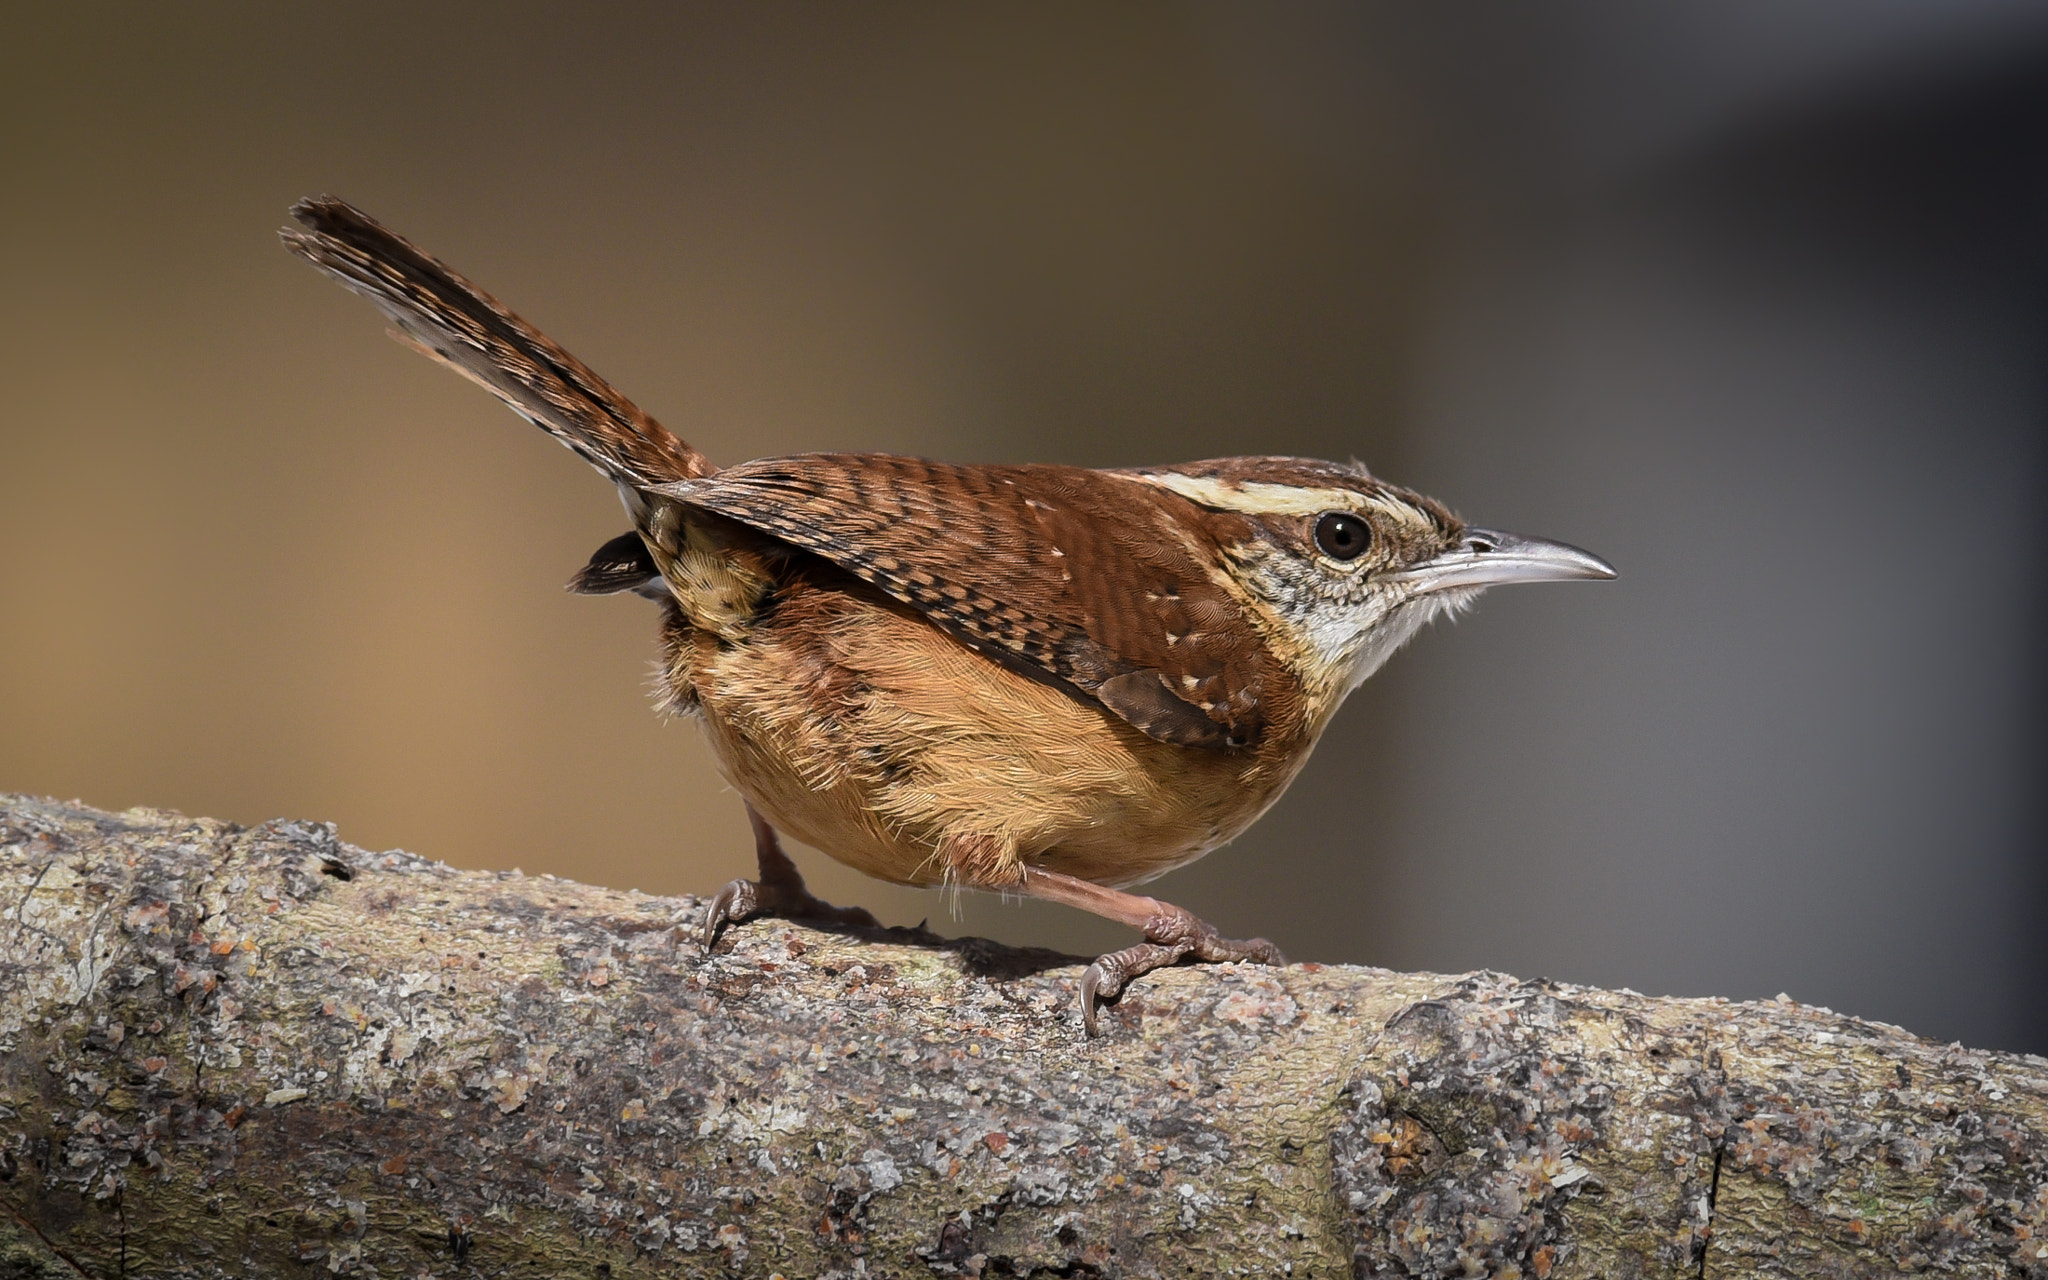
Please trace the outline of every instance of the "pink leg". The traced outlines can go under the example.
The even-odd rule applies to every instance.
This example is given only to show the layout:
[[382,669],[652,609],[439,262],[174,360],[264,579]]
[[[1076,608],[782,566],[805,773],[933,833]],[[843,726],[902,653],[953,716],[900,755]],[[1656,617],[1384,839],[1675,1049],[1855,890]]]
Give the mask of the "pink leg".
[[1186,959],[1215,963],[1242,961],[1284,966],[1286,960],[1275,946],[1265,939],[1237,940],[1222,938],[1213,927],[1183,908],[1145,896],[1118,891],[1060,873],[1026,867],[1023,873],[1022,891],[1036,897],[1073,906],[1141,930],[1147,941],[1098,958],[1083,974],[1080,992],[1081,1011],[1088,1034],[1097,1035],[1096,1002],[1115,998],[1131,979]]
[[709,904],[702,936],[707,951],[713,945],[722,926],[766,914],[788,919],[815,920],[854,926],[877,927],[879,922],[863,907],[837,908],[810,894],[796,865],[783,850],[774,828],[749,804],[746,809],[755,838],[759,880],[736,879],[722,888]]

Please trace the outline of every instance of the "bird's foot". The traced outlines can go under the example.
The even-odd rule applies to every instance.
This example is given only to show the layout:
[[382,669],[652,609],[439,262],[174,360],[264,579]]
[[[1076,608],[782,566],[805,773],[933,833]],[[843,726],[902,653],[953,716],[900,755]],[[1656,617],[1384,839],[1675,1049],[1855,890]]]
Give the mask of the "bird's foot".
[[1277,947],[1265,939],[1236,940],[1221,937],[1215,928],[1188,910],[1151,898],[1114,889],[1059,872],[1026,866],[1018,888],[1032,896],[1071,905],[1142,930],[1147,941],[1100,957],[1083,972],[1079,995],[1080,1009],[1088,1035],[1100,1033],[1095,1010],[1099,1001],[1115,1000],[1130,980],[1167,965],[1188,961],[1211,963],[1249,962],[1283,967],[1287,961]]
[[833,906],[810,893],[798,869],[781,848],[774,829],[749,804],[748,813],[756,837],[759,880],[735,879],[726,885],[710,900],[701,936],[707,952],[712,948],[723,926],[764,915],[858,927],[879,927],[879,921],[865,908]]
[[810,893],[799,876],[791,883],[783,881],[736,879],[728,883],[713,897],[708,908],[702,933],[703,946],[710,950],[724,924],[741,922],[762,915],[859,927],[879,927],[879,921],[863,907],[837,907]]
[[1085,1029],[1090,1036],[1098,1034],[1097,1003],[1115,999],[1133,979],[1163,967],[1187,961],[1206,963],[1248,962],[1283,967],[1286,959],[1274,944],[1263,938],[1244,940],[1222,938],[1212,926],[1182,909],[1170,907],[1146,929],[1147,941],[1100,957],[1083,972],[1078,997]]

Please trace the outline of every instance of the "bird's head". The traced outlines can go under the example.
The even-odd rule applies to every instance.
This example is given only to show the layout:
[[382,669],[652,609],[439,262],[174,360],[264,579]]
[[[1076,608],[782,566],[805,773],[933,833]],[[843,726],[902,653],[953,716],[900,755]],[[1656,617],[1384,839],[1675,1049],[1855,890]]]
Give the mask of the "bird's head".
[[1258,457],[1222,459],[1126,472],[1130,476],[1171,492],[1220,517],[1208,524],[1217,540],[1213,564],[1233,582],[1309,694],[1319,728],[1345,696],[1430,620],[1465,608],[1487,587],[1509,583],[1614,578],[1615,570],[1597,556],[1563,543],[1468,525],[1436,500],[1374,478],[1360,466],[1291,458]]

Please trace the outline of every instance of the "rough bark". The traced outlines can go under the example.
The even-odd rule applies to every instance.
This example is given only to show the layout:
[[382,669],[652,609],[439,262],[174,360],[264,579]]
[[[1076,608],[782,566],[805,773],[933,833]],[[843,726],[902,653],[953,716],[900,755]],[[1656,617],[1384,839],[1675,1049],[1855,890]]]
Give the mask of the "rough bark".
[[687,935],[702,905],[353,849],[323,825],[279,821],[250,829],[155,810],[113,814],[17,796],[0,804],[0,1278],[95,1276],[1173,1275],[1822,1276],[1902,1273],[2048,1277],[2048,1060],[1968,1050],[1796,1004],[1657,999],[1483,974],[1447,977],[1329,966],[1194,968],[1155,973],[1106,1013],[1106,1036],[1085,1039],[1072,1006],[1079,968],[1071,958],[901,930],[823,932],[772,921],[740,925],[710,958]]

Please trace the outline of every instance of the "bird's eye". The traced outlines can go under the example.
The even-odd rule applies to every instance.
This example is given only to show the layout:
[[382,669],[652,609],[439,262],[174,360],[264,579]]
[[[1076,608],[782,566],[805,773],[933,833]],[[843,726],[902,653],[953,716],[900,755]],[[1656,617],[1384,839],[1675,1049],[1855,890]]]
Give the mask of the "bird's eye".
[[1327,512],[1318,517],[1314,530],[1314,538],[1319,550],[1335,559],[1345,561],[1356,559],[1369,548],[1372,536],[1370,526],[1359,516],[1346,512]]

